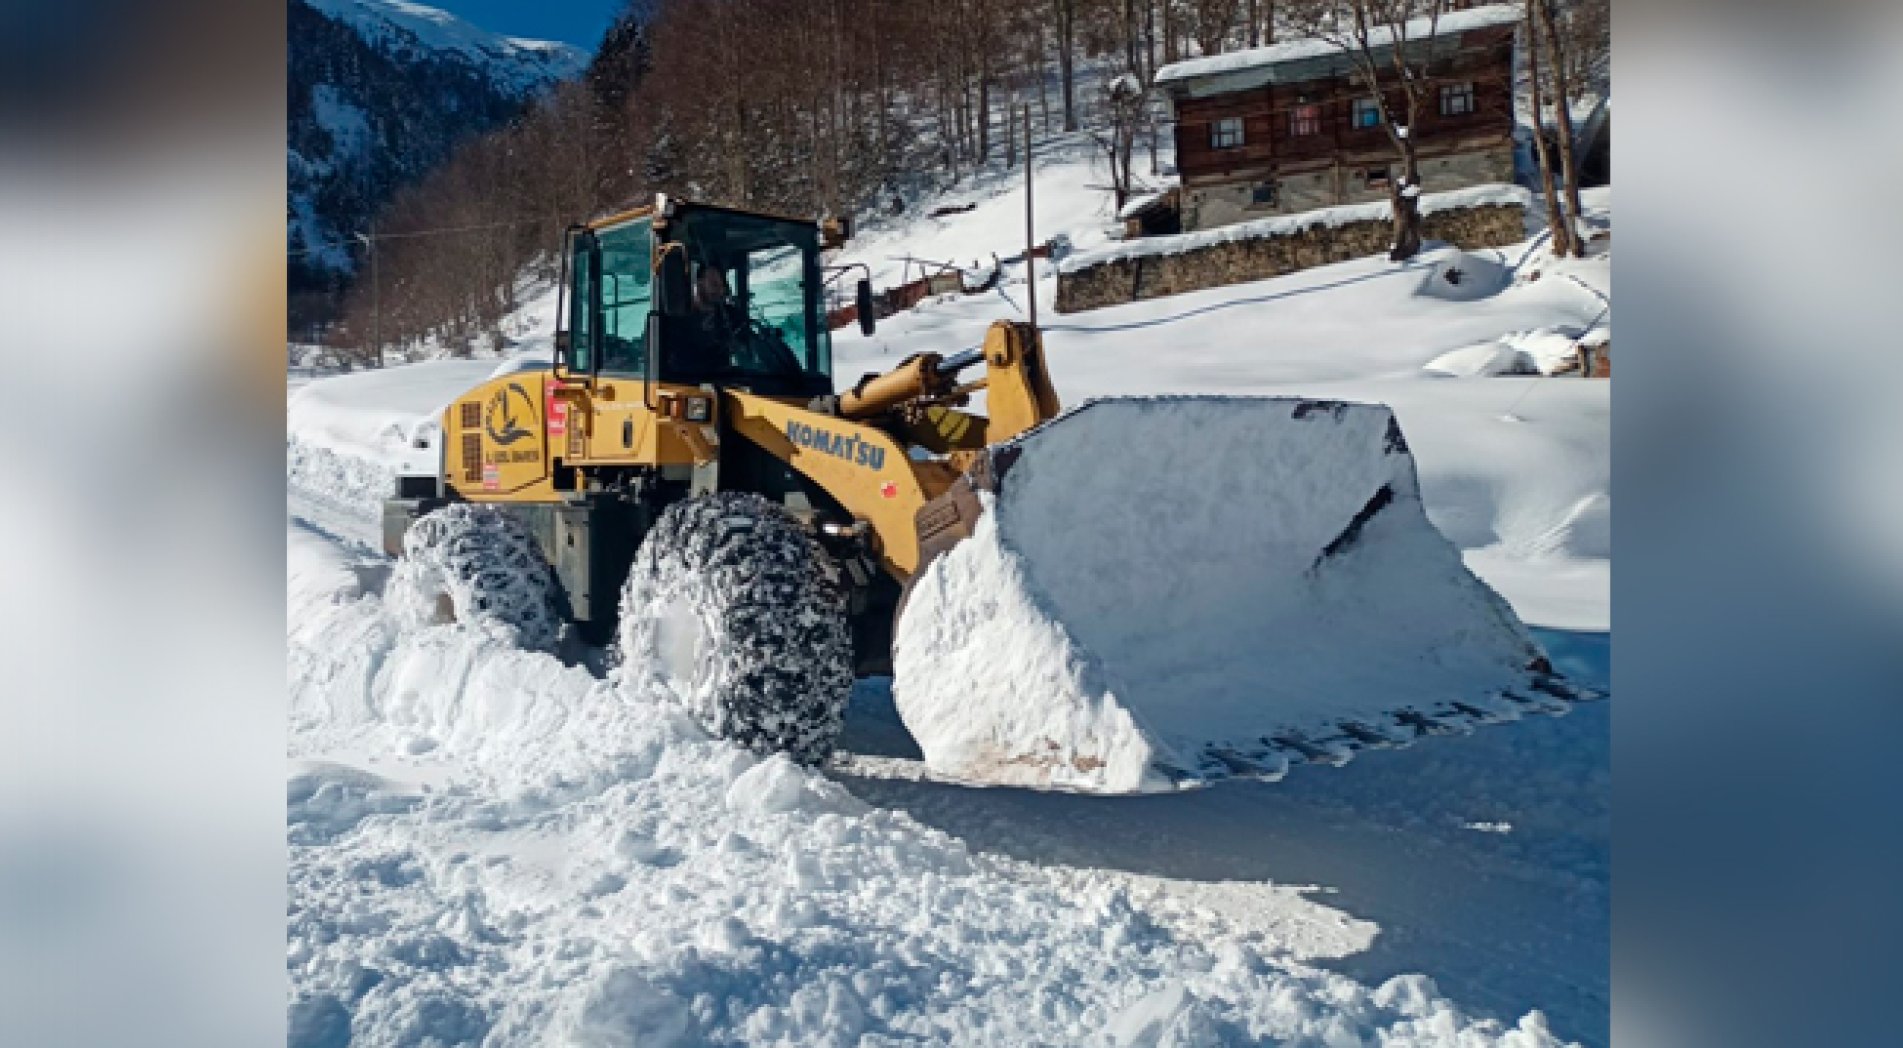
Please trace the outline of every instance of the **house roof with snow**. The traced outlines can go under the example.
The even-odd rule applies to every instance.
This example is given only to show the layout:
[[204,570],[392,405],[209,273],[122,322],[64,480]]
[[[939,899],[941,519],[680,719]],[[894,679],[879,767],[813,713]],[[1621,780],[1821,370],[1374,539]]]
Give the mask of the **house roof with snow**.
[[[1345,75],[1351,72],[1351,55],[1341,42],[1325,38],[1311,37],[1173,63],[1156,71],[1155,83],[1176,96],[1198,98],[1280,83],[1293,83]],[[1523,14],[1514,5],[1494,4],[1441,14],[1437,24],[1423,17],[1404,24],[1400,36],[1403,41],[1434,40],[1436,48],[1457,46],[1457,35],[1473,30],[1519,23]],[[1377,61],[1385,60],[1396,34],[1387,26],[1372,28],[1369,39]]]

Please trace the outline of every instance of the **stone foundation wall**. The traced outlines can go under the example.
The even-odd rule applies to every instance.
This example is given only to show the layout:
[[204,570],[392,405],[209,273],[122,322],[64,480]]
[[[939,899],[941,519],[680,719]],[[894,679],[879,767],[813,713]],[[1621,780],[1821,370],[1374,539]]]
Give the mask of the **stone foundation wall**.
[[[1060,272],[1055,309],[1063,314],[1274,277],[1317,266],[1388,252],[1392,239],[1392,221],[1384,218],[1328,225],[1320,222],[1295,230],[1189,248],[1178,253],[1137,255]],[[1524,206],[1520,204],[1489,204],[1433,211],[1423,217],[1423,238],[1451,243],[1465,249],[1507,246],[1526,239]]]
[[[1282,173],[1267,179],[1277,188],[1274,205],[1256,203],[1253,195],[1258,182],[1248,180],[1185,188],[1182,201],[1182,228],[1186,231],[1209,229],[1275,215],[1295,214],[1330,206],[1387,201],[1388,191],[1384,185],[1369,186],[1366,173],[1371,166],[1386,170],[1398,167],[1398,162],[1339,162],[1330,167],[1298,173]],[[1511,183],[1515,174],[1513,146],[1510,141],[1486,148],[1421,158],[1419,162],[1423,191],[1432,194],[1492,183]]]

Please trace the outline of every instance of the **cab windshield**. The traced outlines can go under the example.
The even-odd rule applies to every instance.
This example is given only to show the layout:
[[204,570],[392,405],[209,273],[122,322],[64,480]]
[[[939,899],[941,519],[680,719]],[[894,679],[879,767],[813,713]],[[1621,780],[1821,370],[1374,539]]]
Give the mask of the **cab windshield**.
[[572,311],[569,319],[574,368],[585,372],[598,351],[603,373],[645,375],[650,336],[660,339],[659,375],[664,381],[737,383],[767,393],[831,393],[830,345],[823,314],[816,229],[808,224],[692,206],[672,220],[663,237],[684,247],[692,279],[692,311],[686,316],[665,317],[655,329],[648,325],[653,304],[654,226],[645,217],[600,231],[578,242],[573,260]]
[[830,391],[830,349],[820,296],[817,232],[813,225],[703,207],[688,209],[672,223],[668,234],[686,248],[694,286],[694,315],[679,334],[687,344],[668,351],[662,359],[662,372],[677,372],[685,381],[706,378],[751,381],[757,388],[769,384],[789,391]]

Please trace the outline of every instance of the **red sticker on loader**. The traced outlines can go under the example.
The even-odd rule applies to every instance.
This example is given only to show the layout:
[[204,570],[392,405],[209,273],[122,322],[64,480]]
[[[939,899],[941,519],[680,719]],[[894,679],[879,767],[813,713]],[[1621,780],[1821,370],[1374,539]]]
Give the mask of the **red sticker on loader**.
[[494,490],[499,488],[499,469],[495,463],[485,463],[483,467],[483,487],[487,490]]
[[896,498],[898,491],[896,484],[888,481],[881,486],[880,491],[883,498],[890,499]]
[[565,401],[558,399],[551,388],[549,395],[546,416],[548,420],[547,429],[551,437],[565,436],[569,404]]

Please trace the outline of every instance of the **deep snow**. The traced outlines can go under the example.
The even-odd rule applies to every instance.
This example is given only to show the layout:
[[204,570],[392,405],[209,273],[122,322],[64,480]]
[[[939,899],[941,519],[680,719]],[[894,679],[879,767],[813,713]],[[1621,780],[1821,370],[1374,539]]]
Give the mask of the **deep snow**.
[[[389,562],[374,554],[375,504],[397,471],[432,466],[430,414],[499,365],[483,359],[294,383],[288,422],[291,944],[293,1043],[476,1043],[1049,1043],[1546,1044],[1556,1037],[1604,1044],[1608,1025],[1608,704],[1361,757],[1347,767],[1175,796],[1108,799],[929,782],[883,682],[863,683],[847,720],[846,758],[823,775],[712,743],[670,705],[600,677],[596,658],[515,651],[446,626],[402,630],[380,605]],[[1568,674],[1603,685],[1608,677],[1609,382],[1452,376],[1427,365],[1464,346],[1519,345],[1607,326],[1608,255],[1555,264],[1531,245],[1470,256],[1439,248],[1404,266],[1366,259],[1263,282],[1069,316],[1054,315],[1052,267],[1039,265],[1041,314],[1059,397],[1168,393],[1283,393],[1391,403],[1416,455],[1425,510],[1473,570],[1504,594]],[[874,224],[849,248],[896,282],[895,254],[964,261],[1020,250],[1022,194],[1001,175],[952,198],[980,202],[968,215]],[[947,354],[977,344],[987,321],[1023,311],[1022,267],[1010,266],[998,292],[933,301],[883,322],[873,338],[838,332],[840,382],[924,348]],[[1080,248],[1105,243],[1114,224],[1088,164],[1054,154],[1039,169],[1040,237],[1061,232]],[[1433,273],[1477,260],[1498,268],[1484,295],[1446,295]],[[546,353],[545,301],[515,326],[530,357]],[[1592,192],[1595,222],[1609,225],[1610,191]]]
[[[1431,958],[1409,945],[1367,956],[1389,931],[1337,905],[1328,883],[1264,877],[1258,864],[1278,834],[1231,836],[1253,817],[1237,809],[1207,838],[1211,808],[1135,815],[1102,807],[1094,818],[1125,822],[1119,861],[1092,863],[1067,798],[999,791],[976,792],[850,775],[839,780],[708,740],[673,706],[456,626],[399,632],[373,592],[387,568],[294,524],[288,535],[291,702],[291,1043],[470,1043],[696,1044],[1076,1043],[1557,1044],[1540,1013],[1502,1023],[1477,1017],[1424,976],[1383,972]],[[1562,812],[1550,796],[1522,806],[1510,780],[1502,798],[1474,807],[1471,780],[1491,756],[1474,738],[1458,773],[1469,785],[1425,809],[1408,807],[1399,831],[1412,848],[1466,835],[1478,844],[1445,869],[1410,863],[1417,884],[1474,917],[1515,870],[1501,836],[1463,830],[1479,817],[1533,820],[1535,855],[1548,832],[1591,833],[1592,820],[1539,822]],[[1537,912],[1489,916],[1468,934],[1551,934],[1535,895],[1556,891],[1580,906],[1587,939],[1603,895],[1551,879],[1503,898]],[[1524,994],[1464,967],[1481,961],[1456,949],[1456,974],[1493,990],[1483,1009],[1519,1016]],[[1219,846],[1248,881],[1169,869]],[[1007,830],[993,800],[1028,810]],[[948,833],[932,825],[948,816],[969,823]],[[1290,847],[1313,868],[1312,840]],[[1011,854],[1044,831],[1049,845]]]
[[[1051,312],[1056,280],[1050,264],[1038,265],[1040,318],[1055,389],[1066,406],[1094,397],[1188,393],[1273,394],[1382,403],[1394,408],[1416,458],[1428,517],[1462,550],[1467,565],[1506,597],[1521,617],[1535,626],[1602,631],[1610,626],[1610,381],[1511,376],[1458,378],[1427,367],[1449,351],[1482,344],[1524,347],[1536,363],[1551,364],[1583,333],[1609,328],[1610,250],[1598,249],[1588,259],[1553,261],[1536,240],[1513,248],[1472,252],[1436,246],[1404,265],[1368,258],[1308,270],[1285,277],[1068,315]],[[940,297],[883,321],[870,339],[850,327],[835,333],[835,373],[843,383],[926,349],[948,354],[979,345],[991,320],[1027,314],[1021,266],[1009,266],[1005,283],[989,295]],[[945,234],[941,242],[971,251],[984,235],[1001,250],[1022,239],[1020,194],[1016,230],[998,214],[985,219],[984,233]],[[1482,298],[1449,295],[1433,278],[1449,268],[1496,269]],[[1610,188],[1586,191],[1586,204],[1596,225],[1610,227]],[[921,254],[938,244],[935,221],[920,222]],[[1052,213],[1085,214],[1085,203],[1073,198],[1050,205]],[[874,258],[882,248],[851,245],[852,259]],[[1107,216],[1108,198],[1097,194],[1098,218]],[[1040,237],[1063,230],[1040,226]]]

